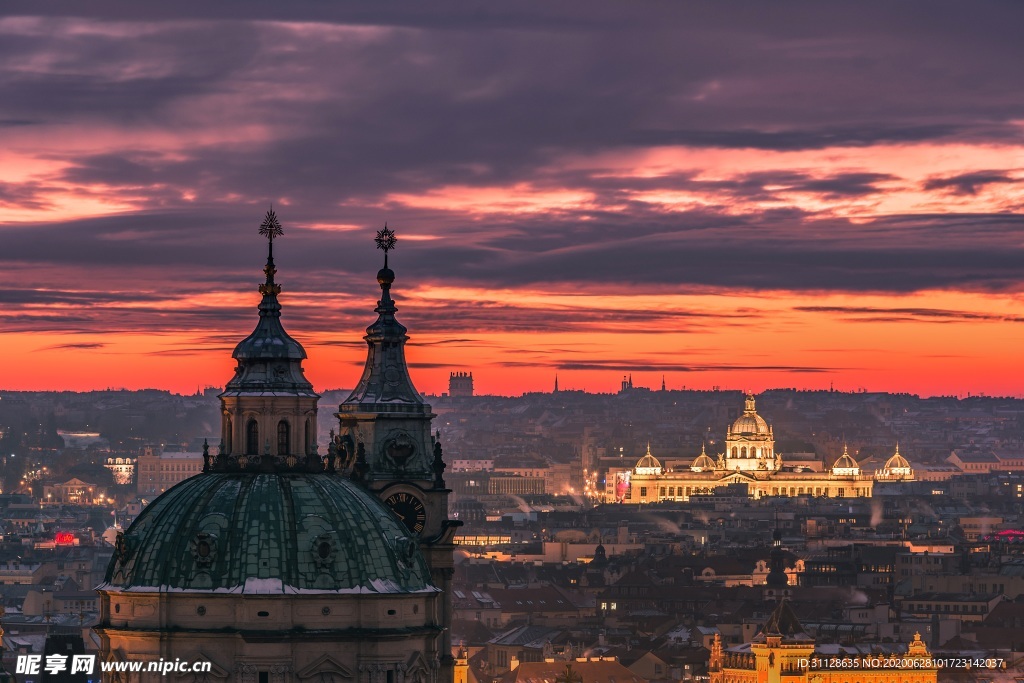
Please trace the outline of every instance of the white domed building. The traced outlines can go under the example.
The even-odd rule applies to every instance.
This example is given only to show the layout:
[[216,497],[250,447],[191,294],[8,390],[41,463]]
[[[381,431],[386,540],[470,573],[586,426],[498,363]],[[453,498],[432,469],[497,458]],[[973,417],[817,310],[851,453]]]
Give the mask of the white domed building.
[[726,469],[736,471],[776,471],[781,467],[781,461],[774,455],[774,436],[772,427],[756,412],[755,399],[752,394],[747,394],[745,401],[744,413],[729,427],[726,436],[726,448],[724,456]]
[[[681,463],[677,467],[658,459],[649,447],[633,468],[612,468],[606,478],[606,500],[624,503],[654,503],[664,501],[688,501],[692,496],[712,494],[718,488],[738,484],[746,487],[749,497],[757,499],[772,496],[808,496],[838,498],[871,497],[875,479],[862,473],[858,463],[845,447],[842,455],[826,471],[813,471],[801,466],[786,466],[782,454],[776,452],[773,428],[756,410],[755,396],[748,394],[745,398],[744,412],[726,430],[725,451],[713,459],[702,446],[701,453],[690,462]],[[905,472],[897,466],[892,472]]]

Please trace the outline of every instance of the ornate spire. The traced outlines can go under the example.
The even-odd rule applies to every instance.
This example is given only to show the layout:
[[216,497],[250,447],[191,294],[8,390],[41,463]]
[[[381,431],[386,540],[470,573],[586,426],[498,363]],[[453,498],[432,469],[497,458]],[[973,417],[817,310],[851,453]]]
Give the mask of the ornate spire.
[[368,345],[368,356],[362,377],[349,397],[343,402],[341,407],[359,405],[376,410],[387,410],[389,406],[417,404],[423,406],[426,413],[431,411],[415,388],[409,375],[404,352],[404,345],[408,339],[407,330],[395,317],[397,309],[389,291],[395,279],[395,273],[387,265],[388,252],[394,249],[397,239],[394,232],[385,226],[375,237],[376,246],[385,253],[385,265],[377,274],[377,280],[382,292],[375,311],[378,315],[377,320],[367,328],[367,333],[364,338]]
[[279,219],[271,207],[257,231],[268,240],[268,256],[264,270],[265,280],[258,288],[262,298],[258,307],[259,317],[254,331],[237,344],[231,356],[237,361],[235,373],[220,396],[223,416],[221,445],[216,457],[208,453],[208,446],[203,444],[207,471],[323,471],[323,463],[316,451],[316,402],[319,397],[304,375],[301,362],[307,357],[303,347],[285,331],[281,322],[280,285],[275,282],[276,269],[273,257],[273,241],[284,234]]
[[274,391],[294,395],[314,396],[311,383],[304,377],[300,362],[307,357],[302,345],[285,332],[281,322],[281,305],[278,299],[282,287],[275,282],[276,269],[273,259],[272,247],[274,239],[284,234],[275,212],[271,209],[267,213],[259,228],[259,234],[268,238],[268,256],[264,271],[266,279],[258,288],[262,298],[258,307],[259,319],[253,332],[236,346],[231,356],[238,361],[235,375],[227,384],[225,395],[237,395],[254,392]]

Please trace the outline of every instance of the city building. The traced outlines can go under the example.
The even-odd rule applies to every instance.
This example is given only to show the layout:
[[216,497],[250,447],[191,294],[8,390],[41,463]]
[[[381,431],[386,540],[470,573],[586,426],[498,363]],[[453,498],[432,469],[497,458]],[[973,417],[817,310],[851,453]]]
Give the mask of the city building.
[[469,397],[473,396],[473,377],[471,372],[464,372],[460,371],[450,373],[449,386],[449,395],[452,397]]
[[761,683],[767,681],[784,681],[791,683],[844,683],[851,681],[862,683],[889,683],[897,679],[902,683],[936,683],[938,675],[938,666],[918,633],[906,647],[891,646],[844,644],[817,645],[814,638],[805,631],[786,600],[781,600],[751,643],[725,648],[717,633],[712,644],[709,662],[710,683]]
[[198,474],[203,470],[204,461],[202,452],[165,452],[148,445],[137,458],[137,475],[136,482],[137,492],[140,496],[153,497],[162,493],[177,484]]
[[651,453],[649,444],[646,454],[631,468],[610,468],[606,477],[605,500],[623,503],[652,503],[664,501],[689,501],[693,496],[708,495],[726,487],[745,487],[750,498],[758,499],[770,496],[810,496],[836,498],[871,498],[876,481],[905,482],[914,480],[914,470],[898,450],[874,476],[863,473],[856,459],[845,449],[829,469],[820,472],[800,464],[788,464],[781,453],[776,452],[773,427],[756,412],[755,397],[747,395],[743,414],[727,428],[724,451],[713,457],[704,450],[691,462],[678,467],[667,466]]
[[116,457],[118,458],[108,458],[104,466],[106,469],[110,470],[113,476],[115,483],[119,485],[126,485],[130,484],[133,478],[135,469],[135,461],[130,458]]
[[[387,286],[395,276],[386,268],[377,276],[385,293],[377,309],[381,316],[366,336],[371,349],[365,375],[348,403],[367,419],[376,418],[384,439],[350,429],[343,433],[351,442],[332,443],[326,459],[318,454],[315,441],[318,397],[303,372],[304,348],[283,330],[272,250],[273,238],[282,233],[272,211],[260,229],[271,242],[256,329],[235,347],[236,372],[221,395],[222,441],[218,454],[205,453],[203,471],[156,498],[117,540],[100,592],[99,649],[103,661],[212,661],[213,670],[205,679],[240,683],[286,683],[359,680],[369,683],[434,683],[452,678],[446,597],[437,586],[444,579],[445,518],[440,445],[428,450],[430,410],[411,389],[398,340],[404,341],[404,329],[395,323]],[[113,681],[149,680],[115,673]],[[435,565],[428,566],[422,546],[426,546]],[[423,434],[408,431],[414,424]]]

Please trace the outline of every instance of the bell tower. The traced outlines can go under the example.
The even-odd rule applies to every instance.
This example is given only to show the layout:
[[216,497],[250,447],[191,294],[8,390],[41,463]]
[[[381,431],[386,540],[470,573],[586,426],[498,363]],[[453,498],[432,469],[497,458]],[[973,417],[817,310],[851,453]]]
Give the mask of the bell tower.
[[[394,249],[397,240],[394,232],[385,226],[375,237],[377,247],[384,252],[384,266],[376,275],[382,293],[376,308],[377,320],[366,329],[367,357],[362,375],[351,395],[340,404],[338,414],[340,432],[331,440],[328,462],[377,495],[420,540],[420,546],[431,573],[432,583],[443,589],[441,623],[450,623],[453,567],[454,532],[462,522],[448,519],[448,490],[443,477],[445,467],[439,438],[431,433],[432,410],[412,384],[404,352],[408,331],[395,317],[397,308],[390,294],[396,275],[388,266],[388,252]],[[449,631],[442,635],[442,679],[450,680],[454,673]]]
[[304,375],[301,363],[307,357],[303,347],[284,330],[281,321],[281,306],[277,298],[282,289],[275,281],[276,270],[273,258],[273,241],[284,233],[275,213],[271,208],[258,231],[268,239],[268,257],[264,272],[267,280],[258,287],[261,294],[258,323],[250,335],[237,344],[231,356],[237,361],[234,375],[220,396],[222,409],[222,438],[219,455],[215,458],[207,456],[204,470],[222,469],[228,460],[243,470],[275,471],[275,463],[292,468],[309,466],[313,470],[323,470],[322,462],[316,451],[318,395]]

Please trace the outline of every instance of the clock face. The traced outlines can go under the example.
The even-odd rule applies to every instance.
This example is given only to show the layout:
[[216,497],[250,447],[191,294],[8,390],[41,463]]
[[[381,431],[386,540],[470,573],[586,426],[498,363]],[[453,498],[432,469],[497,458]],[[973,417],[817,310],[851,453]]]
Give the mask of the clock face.
[[426,516],[424,504],[414,495],[404,492],[397,492],[386,498],[384,502],[413,534],[421,534],[424,528]]

